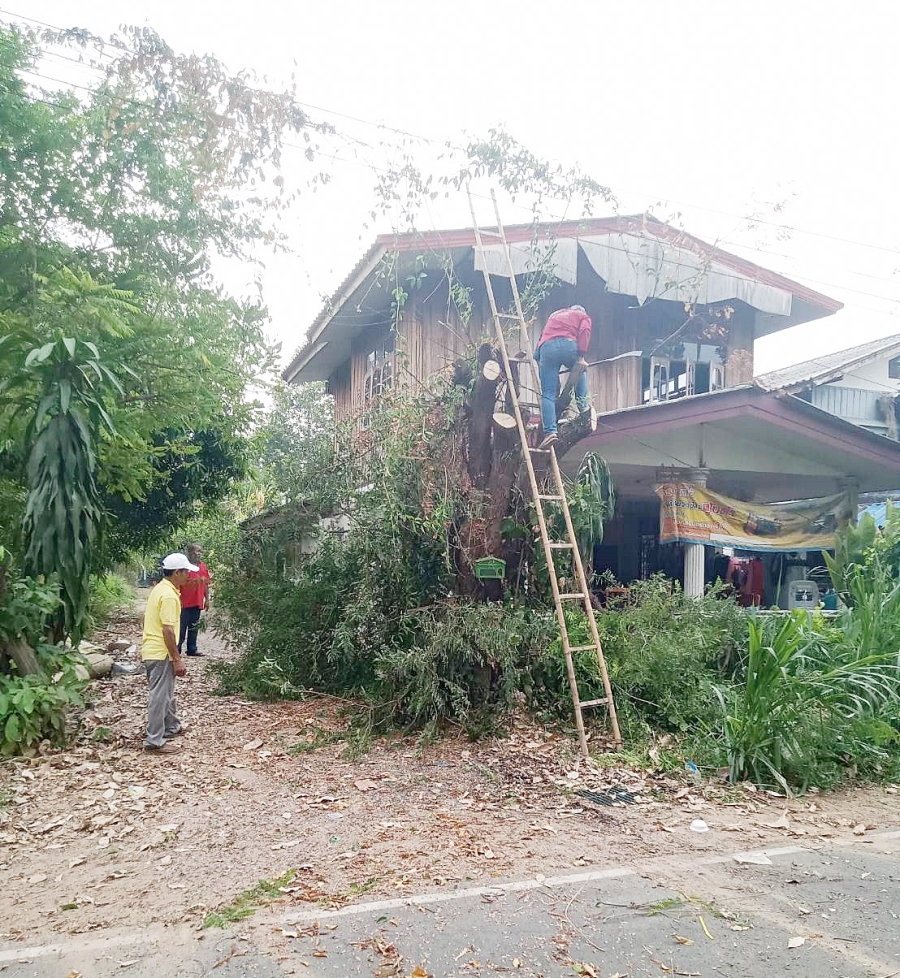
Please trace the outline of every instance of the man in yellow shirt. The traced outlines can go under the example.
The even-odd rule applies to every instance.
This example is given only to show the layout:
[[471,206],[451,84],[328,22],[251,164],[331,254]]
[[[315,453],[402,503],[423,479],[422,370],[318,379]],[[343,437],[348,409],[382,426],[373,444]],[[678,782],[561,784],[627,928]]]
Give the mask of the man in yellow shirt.
[[174,679],[186,675],[186,664],[178,650],[177,641],[181,615],[180,586],[188,580],[189,572],[199,570],[183,553],[171,553],[162,560],[163,578],[150,592],[145,613],[141,655],[147,675],[149,688],[147,729],[144,747],[147,752],[166,754],[177,752],[178,746],[167,741],[183,732],[183,728],[175,710]]

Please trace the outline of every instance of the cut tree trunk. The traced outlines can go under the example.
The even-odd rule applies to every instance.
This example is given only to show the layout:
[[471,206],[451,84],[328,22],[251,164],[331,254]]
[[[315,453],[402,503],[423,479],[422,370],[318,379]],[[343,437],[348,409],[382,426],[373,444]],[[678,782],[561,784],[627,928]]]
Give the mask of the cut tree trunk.
[[[482,596],[482,588],[474,573],[474,562],[482,557],[503,555],[507,562],[507,580],[514,581],[519,577],[519,562],[531,548],[523,541],[506,539],[502,531],[504,521],[511,517],[518,523],[523,520],[522,500],[531,496],[509,391],[511,386],[518,390],[520,363],[510,361],[511,375],[507,380],[507,395],[501,410],[498,404],[498,388],[505,378],[499,367],[498,351],[489,343],[479,347],[472,391],[469,401],[466,463],[471,485],[467,517],[455,527],[455,540],[459,548],[457,564],[456,588],[458,593],[472,597]],[[560,426],[556,451],[559,458],[593,430],[590,412],[570,423]],[[540,482],[546,477],[546,457],[534,456]]]

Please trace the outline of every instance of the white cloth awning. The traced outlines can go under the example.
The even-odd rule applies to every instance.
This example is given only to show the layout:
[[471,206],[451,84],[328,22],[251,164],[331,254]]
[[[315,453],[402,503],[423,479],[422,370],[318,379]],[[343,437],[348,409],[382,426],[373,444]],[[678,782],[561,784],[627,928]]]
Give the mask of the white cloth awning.
[[791,293],[756,281],[692,251],[667,244],[654,237],[624,234],[579,238],[581,247],[596,272],[606,283],[610,291],[637,297],[640,304],[653,297],[706,305],[733,299],[742,301],[760,311],[777,315],[790,316],[793,298]]
[[[653,298],[704,305],[738,299],[761,312],[790,317],[793,297],[789,291],[766,285],[688,249],[669,244],[655,237],[624,233],[511,243],[509,247],[513,270],[517,276],[542,269],[549,271],[564,283],[576,284],[579,245],[596,273],[605,281],[609,291],[636,297],[641,305]],[[499,276],[508,274],[502,244],[491,243],[484,246],[484,263],[475,249],[475,269]]]
[[[574,238],[561,238],[553,240],[543,240],[528,242],[515,242],[509,244],[511,263],[515,274],[520,275],[547,269],[559,279],[572,285],[576,284],[577,268],[578,240]],[[483,250],[484,254],[484,264],[475,248],[475,270],[480,271],[487,270],[491,275],[506,276],[508,272],[502,244],[496,243],[485,243]]]

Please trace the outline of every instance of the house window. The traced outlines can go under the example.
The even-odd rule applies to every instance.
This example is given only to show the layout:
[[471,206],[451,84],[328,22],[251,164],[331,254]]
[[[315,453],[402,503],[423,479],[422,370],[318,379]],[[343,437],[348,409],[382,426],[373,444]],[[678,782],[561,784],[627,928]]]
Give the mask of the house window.
[[694,394],[710,392],[724,387],[724,370],[716,347],[705,344],[685,344],[683,356],[677,359],[663,356],[656,356],[643,359],[643,403],[648,403],[676,399]]
[[365,370],[363,390],[364,427],[368,426],[367,414],[379,396],[393,385],[395,339],[393,330],[388,329],[380,333],[377,340],[370,342],[365,358]]
[[900,357],[896,357],[888,361],[888,374],[890,379],[900,379]]

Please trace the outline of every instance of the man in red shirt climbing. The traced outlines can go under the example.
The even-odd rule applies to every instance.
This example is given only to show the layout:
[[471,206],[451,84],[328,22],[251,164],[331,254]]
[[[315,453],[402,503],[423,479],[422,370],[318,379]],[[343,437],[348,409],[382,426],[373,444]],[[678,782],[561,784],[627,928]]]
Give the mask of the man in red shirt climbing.
[[180,633],[178,643],[178,650],[180,654],[187,638],[187,656],[195,657],[204,655],[197,649],[197,639],[201,614],[209,608],[209,598],[210,576],[207,566],[202,560],[203,551],[199,544],[192,543],[185,547],[189,562],[199,567],[197,571],[191,571],[186,582],[180,586],[181,600]]
[[[584,367],[591,336],[592,322],[582,305],[574,305],[568,308],[556,311],[549,316],[538,343],[536,358],[539,362],[541,389],[541,415],[544,437],[538,448],[547,449],[557,441],[557,426],[556,403],[559,387],[559,372],[562,365],[572,369],[577,363]],[[582,369],[575,386],[576,403],[579,411],[589,410],[586,371]]]

